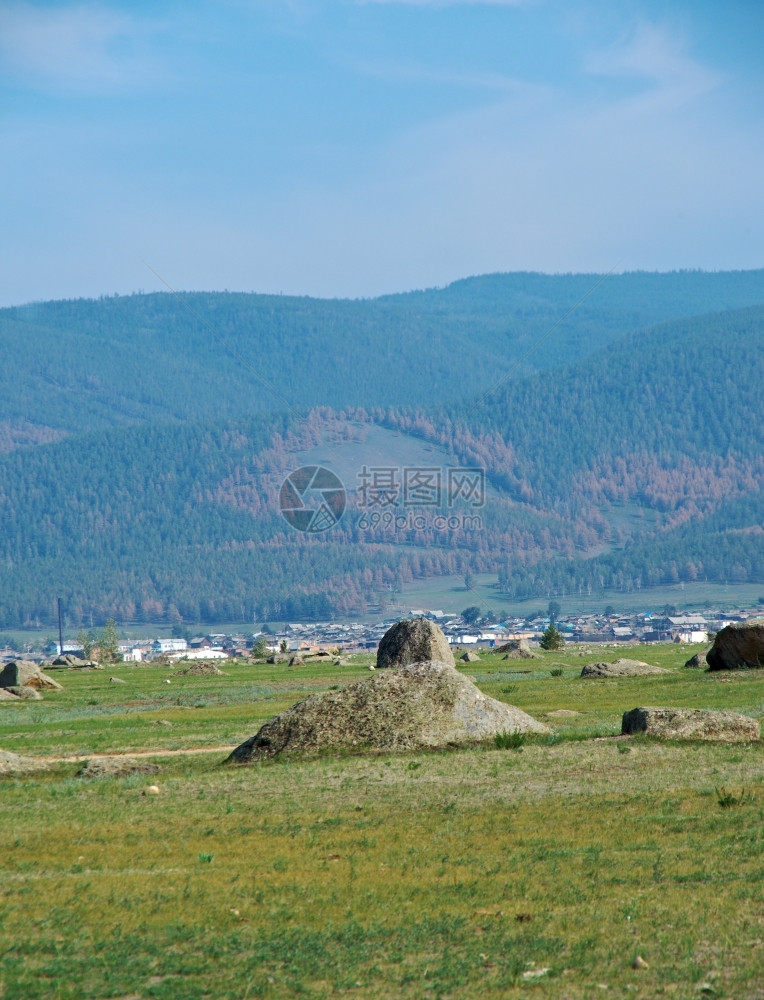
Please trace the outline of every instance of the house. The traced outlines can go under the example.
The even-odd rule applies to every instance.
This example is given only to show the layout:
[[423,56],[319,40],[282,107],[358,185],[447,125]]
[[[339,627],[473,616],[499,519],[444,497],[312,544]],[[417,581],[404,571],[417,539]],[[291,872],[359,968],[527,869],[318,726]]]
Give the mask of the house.
[[157,638],[152,645],[152,653],[159,655],[165,655],[171,653],[185,651],[188,646],[187,641],[182,638]]

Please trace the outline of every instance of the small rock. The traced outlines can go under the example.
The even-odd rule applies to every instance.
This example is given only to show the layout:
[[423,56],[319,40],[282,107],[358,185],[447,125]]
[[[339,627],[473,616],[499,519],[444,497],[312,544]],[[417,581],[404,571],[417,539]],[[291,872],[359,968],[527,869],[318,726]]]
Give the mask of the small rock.
[[632,963],[632,968],[637,969],[645,969],[649,968],[649,964],[641,955],[637,955],[634,959]]
[[162,680],[164,684],[170,684],[171,682],[169,678],[166,678]]
[[522,978],[527,981],[539,978],[545,975],[551,971],[549,967],[544,967],[542,968],[528,970],[522,974]]
[[155,796],[160,794],[160,788],[155,784],[148,786],[145,790],[144,794],[150,796]]
[[5,689],[20,699],[27,700],[43,700],[43,695],[36,688],[24,686],[12,686]]
[[109,683],[114,684],[124,684],[128,683],[124,680],[116,677],[110,677],[109,682]]
[[599,662],[584,666],[581,673],[581,678],[600,677],[610,678],[631,677],[658,674],[670,674],[672,671],[659,667],[650,665],[642,661],[621,658],[611,662]]

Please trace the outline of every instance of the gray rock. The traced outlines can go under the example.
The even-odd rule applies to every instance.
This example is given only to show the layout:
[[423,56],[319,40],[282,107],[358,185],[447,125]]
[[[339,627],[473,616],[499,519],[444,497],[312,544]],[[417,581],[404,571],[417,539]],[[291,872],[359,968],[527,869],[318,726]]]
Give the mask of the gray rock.
[[140,761],[133,758],[121,757],[96,757],[85,761],[77,772],[77,777],[88,778],[121,777],[137,774],[156,774],[161,770],[158,765],[145,761]]
[[399,668],[410,664],[436,661],[454,666],[453,653],[441,629],[435,624],[427,619],[421,617],[399,621],[386,632],[379,644],[376,664],[378,668]]
[[752,718],[732,712],[697,709],[654,707],[641,707],[624,713],[622,723],[622,734],[645,733],[667,739],[680,739],[735,742],[758,740],[760,735],[759,723]]
[[48,765],[44,762],[39,761],[34,758],[0,750],[0,774],[12,774],[27,773],[35,771],[47,769]]
[[302,656],[298,655],[293,655],[289,660],[289,666],[299,666],[304,665],[305,662]]
[[52,660],[48,667],[50,669],[80,669],[99,670],[104,669],[102,665],[93,660],[82,659],[72,654],[67,653],[59,656]]
[[265,723],[255,735],[235,749],[227,761],[238,763],[247,763],[280,754],[311,753],[334,749],[397,752],[477,744],[492,741],[498,732],[550,733],[549,728],[520,710],[488,697],[451,665],[434,660],[376,672],[369,677],[338,691],[328,691],[313,695]]
[[581,673],[581,678],[593,677],[618,678],[662,674],[670,674],[672,671],[659,667],[650,665],[642,661],[621,658],[609,663],[601,662],[585,665]]
[[14,696],[19,699],[28,700],[42,700],[43,696],[38,689],[32,687],[22,686],[12,686],[6,689],[8,691]]
[[217,667],[213,662],[199,662],[178,670],[174,672],[173,676],[225,676],[224,672]]
[[467,651],[459,657],[460,661],[467,662],[479,662],[480,658],[477,654],[471,651]]
[[512,640],[496,648],[493,652],[506,654],[502,658],[506,660],[519,659],[541,659],[541,655],[533,651],[525,638],[519,640]]
[[731,624],[718,632],[711,647],[706,655],[709,671],[757,668],[764,666],[764,619],[759,618],[744,622]]
[[266,662],[269,664],[288,664],[291,658],[289,654],[279,653],[275,653],[268,657]]
[[708,651],[697,653],[685,662],[684,667],[687,668],[698,668],[707,666],[706,656]]
[[28,661],[16,660],[6,664],[0,674],[0,686],[5,688],[26,687],[37,689],[44,689],[63,690],[62,685],[44,673],[37,664]]
[[0,688],[0,701],[4,700],[9,701],[14,701],[18,700],[17,695],[5,688]]
[[121,679],[117,677],[112,676],[109,680],[109,683],[114,684],[126,684],[127,682],[123,679]]

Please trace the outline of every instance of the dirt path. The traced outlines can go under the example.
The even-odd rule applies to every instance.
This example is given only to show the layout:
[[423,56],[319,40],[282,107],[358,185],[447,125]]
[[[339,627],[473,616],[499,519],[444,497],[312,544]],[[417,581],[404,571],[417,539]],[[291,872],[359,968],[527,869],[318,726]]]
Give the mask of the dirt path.
[[144,750],[132,752],[109,753],[105,752],[95,752],[90,754],[61,756],[41,756],[33,759],[47,763],[58,763],[62,762],[73,763],[81,762],[97,758],[112,759],[116,760],[125,759],[187,755],[195,755],[207,753],[229,753],[236,748],[234,744],[229,746],[221,746],[174,750],[162,749]]

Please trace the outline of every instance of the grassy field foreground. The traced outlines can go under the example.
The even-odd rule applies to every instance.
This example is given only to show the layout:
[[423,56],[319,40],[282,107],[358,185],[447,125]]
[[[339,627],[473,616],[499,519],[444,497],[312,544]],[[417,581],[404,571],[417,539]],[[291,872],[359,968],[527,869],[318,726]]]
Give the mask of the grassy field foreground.
[[[485,691],[547,721],[558,733],[514,750],[481,749],[401,756],[331,757],[236,768],[219,766],[225,753],[171,756],[169,750],[229,745],[249,737],[266,717],[308,693],[365,675],[365,663],[300,667],[228,666],[225,678],[176,677],[166,667],[113,667],[126,685],[109,684],[110,673],[57,673],[66,690],[0,711],[0,748],[43,757],[153,750],[159,774],[97,779],[77,778],[78,762],[52,763],[46,772],[0,779],[0,826],[4,849],[0,879],[0,997],[6,998],[359,997],[764,997],[764,757],[761,746],[681,744],[615,738],[623,710],[646,704],[733,708],[758,717],[764,715],[764,679],[757,670],[723,678],[680,668],[692,650],[665,647],[639,651],[640,658],[677,669],[669,675],[621,680],[580,680],[580,665],[605,653],[584,657],[568,650],[522,664],[489,656],[464,668]],[[649,967],[631,968],[638,954]],[[156,781],[160,795],[143,794]]]

